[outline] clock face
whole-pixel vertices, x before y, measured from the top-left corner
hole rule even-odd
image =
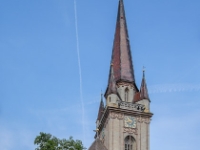
[[[136,128],[136,119],[133,117],[129,116],[125,116],[124,119],[125,127],[134,128]]]

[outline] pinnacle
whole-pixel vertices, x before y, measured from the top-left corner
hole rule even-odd
[[[149,99],[148,91],[145,78],[145,71],[143,68],[143,76],[141,85],[140,90],[140,98],[143,99]]]

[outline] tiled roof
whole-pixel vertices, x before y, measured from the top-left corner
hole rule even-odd
[[[134,102],[136,102],[140,100],[140,92],[136,92],[138,93],[135,93],[134,98]]]
[[[110,70],[109,76],[108,85],[105,95],[106,96],[109,94],[114,93],[116,89],[115,90],[114,84],[116,84],[117,81],[122,81],[134,83],[135,86],[135,84],[134,73],[132,61],[131,52],[130,48],[129,39],[126,21],[125,12],[124,7],[123,0],[119,0],[118,13],[117,17],[115,34],[114,38],[112,54]],[[111,82],[115,82],[115,83],[111,83]],[[114,77],[114,81],[113,79]]]
[[[107,98],[107,95],[112,94],[112,93],[115,94],[117,93],[116,84],[116,82],[113,69],[113,64],[111,64],[110,73],[108,84],[108,85],[105,95]]]
[[[130,48],[129,39],[126,21],[125,12],[124,7],[123,0],[120,0],[119,2],[117,20],[116,24],[116,28],[113,46],[112,57],[111,62],[113,65],[114,74],[116,81],[121,80],[132,82],[134,82],[134,74],[132,62],[131,52]]]
[[[107,149],[103,144],[99,138],[96,138],[94,142],[92,144],[88,150],[107,150]]]

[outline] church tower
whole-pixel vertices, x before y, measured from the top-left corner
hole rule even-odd
[[[89,150],[150,150],[149,143],[150,143],[149,134],[150,129],[149,127],[151,118],[153,114],[150,111],[150,99],[149,99],[147,87],[145,79],[145,74],[144,69],[141,85],[139,90],[137,87],[135,81],[134,72],[131,54],[128,32],[127,27],[124,7],[123,0],[119,0],[118,12],[112,54],[110,68],[108,81],[108,85],[104,95],[106,102],[105,107],[103,101],[103,96],[101,99],[96,124],[97,128],[95,138],[95,140],[90,147]]]

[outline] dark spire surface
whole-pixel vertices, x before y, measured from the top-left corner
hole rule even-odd
[[[112,94],[117,94],[116,83],[115,77],[114,74],[113,64],[111,62],[110,70],[110,74],[109,78],[108,85],[107,89],[105,93],[105,97],[107,97],[107,95]]]
[[[115,34],[114,39],[112,54],[111,62],[113,63],[113,68],[114,74],[116,81],[122,80],[123,81],[133,82],[135,81],[134,76],[133,66],[132,61],[131,52],[130,48],[129,39],[126,21],[125,12],[124,7],[123,0],[119,0],[118,12],[116,26]]]

